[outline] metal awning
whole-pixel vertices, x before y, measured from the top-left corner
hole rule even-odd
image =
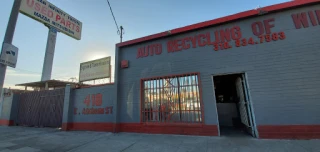
[[[73,85],[75,85],[79,83],[65,81],[55,80],[46,80],[48,81],[44,81],[32,82],[20,84],[16,84],[16,86],[32,87],[38,87],[43,88],[41,87],[54,88],[64,87],[68,84]]]

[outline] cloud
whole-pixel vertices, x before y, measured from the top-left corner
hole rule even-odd
[[[9,77],[11,76],[16,77],[38,77],[42,76],[39,74],[35,74],[37,73],[31,72],[19,71],[12,69],[7,69],[6,76]]]
[[[7,68],[5,80],[4,86],[5,88],[9,88],[22,89],[22,87],[15,86],[15,84],[19,84],[24,83],[38,81],[40,80],[41,74],[36,72],[26,71],[28,70],[17,69]]]

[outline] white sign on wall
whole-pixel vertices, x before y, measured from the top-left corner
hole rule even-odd
[[[18,48],[12,45],[7,43],[3,43],[0,59],[0,63],[1,63],[8,66],[15,68],[16,66],[18,55]]]
[[[106,78],[110,78],[111,74],[111,67],[110,65],[111,57],[107,57],[103,58],[86,62],[80,64],[80,69],[79,80],[80,82],[92,80]]]
[[[28,16],[45,24],[51,25],[52,26],[58,29],[59,31],[64,33],[78,40],[82,39],[81,38],[82,27],[82,23],[73,17],[63,11],[54,5],[49,2],[45,0],[22,0],[20,8],[20,12]]]

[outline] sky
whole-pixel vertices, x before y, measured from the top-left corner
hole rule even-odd
[[[129,40],[197,23],[257,8],[284,2],[290,0],[224,0],[222,1],[212,0],[114,0],[109,0],[119,26],[123,25],[125,33],[123,37],[123,41]],[[68,80],[72,77],[78,77],[80,64],[82,62],[96,59],[111,56],[111,62],[114,71],[115,48],[115,44],[121,42],[117,33],[117,29],[108,6],[107,0],[47,0],[83,23],[81,40],[76,40],[62,33],[58,33],[56,44],[52,73],[52,79],[61,80]],[[4,88],[20,88],[14,85],[29,82],[40,81],[45,51],[48,32],[48,28],[41,23],[30,18],[22,14],[19,14],[18,20],[12,44],[19,48],[19,55],[16,68],[7,67]],[[13,2],[13,0],[1,0],[0,11],[0,40],[3,41],[4,36]]]

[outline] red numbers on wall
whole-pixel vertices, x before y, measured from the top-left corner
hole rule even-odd
[[[249,37],[248,44],[249,44],[253,45],[254,43],[254,41],[252,37],[250,39]]]
[[[251,45],[260,44],[260,43],[276,41],[280,40],[284,40],[286,37],[285,33],[283,32],[277,32],[279,33],[274,33],[262,35],[260,35],[256,41],[251,37],[247,39],[248,38],[239,39],[235,41],[235,46],[237,47],[246,46],[250,44]]]
[[[271,36],[268,34],[266,34],[265,37],[266,42],[270,42],[271,40]]]
[[[102,104],[102,94],[97,94],[95,95],[91,95],[92,101],[92,106],[101,106]]]
[[[247,40],[246,39],[243,39],[241,40],[242,46],[247,46]]]
[[[101,106],[102,104],[102,94],[98,93],[100,94],[97,94],[87,95],[85,99],[84,98],[84,103],[87,107],[91,105],[90,104],[91,102],[92,106]]]
[[[273,33],[272,35],[272,39],[273,41],[277,41],[278,39],[278,34],[277,33]]]
[[[286,37],[285,33],[283,32],[279,32],[278,35],[279,33],[279,38],[280,40],[284,40]]]
[[[286,36],[284,32],[280,32],[278,33],[274,33],[270,34],[262,35],[259,36],[260,40],[260,44],[261,43],[265,42],[263,41],[267,42],[276,41],[280,39],[280,40],[284,40],[286,37]]]
[[[113,112],[113,106],[111,106],[101,107],[103,102],[102,101],[103,96],[101,95],[103,94],[100,93],[96,94],[90,94],[86,96],[83,102],[85,106],[82,110],[81,114],[79,109],[75,107],[73,113],[74,111],[74,115],[90,115],[95,114],[93,115],[102,114],[112,114]]]
[[[232,46],[228,43],[230,42],[226,42],[222,43],[214,43],[213,45],[213,49],[216,51],[228,49],[232,48]]]
[[[89,95],[85,98],[84,103],[86,106],[90,106],[90,95]]]

